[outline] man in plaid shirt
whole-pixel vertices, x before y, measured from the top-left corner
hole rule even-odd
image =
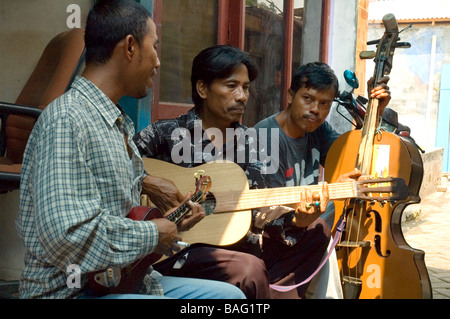
[[[118,104],[119,99],[126,95],[138,98],[146,96],[152,84],[152,79],[160,65],[156,50],[158,41],[155,25],[146,9],[133,1],[123,0],[97,1],[89,15],[86,28],[86,68],[82,76],[77,77],[69,91],[49,105],[38,120],[31,135],[24,155],[19,214],[16,221],[17,230],[26,247],[25,268],[20,281],[20,298],[69,298],[90,297],[86,274],[111,267],[124,267],[153,252],[171,254],[175,241],[180,240],[178,230],[190,228],[205,216],[200,204],[189,203],[193,213],[178,226],[164,218],[150,221],[134,221],[126,217],[131,209],[139,204],[144,172],[143,162],[133,141],[134,129],[132,122]],[[139,291],[134,295],[105,296],[111,298],[243,298],[244,294],[236,287],[227,283],[185,278],[172,278],[163,276],[150,269]],[[79,285],[70,285],[70,270],[75,264],[80,271]]]

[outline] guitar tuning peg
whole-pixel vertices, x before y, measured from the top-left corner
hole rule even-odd
[[[198,172],[197,170],[195,174],[194,172],[194,176],[196,180],[197,180],[204,176],[205,172],[204,170],[198,170]]]

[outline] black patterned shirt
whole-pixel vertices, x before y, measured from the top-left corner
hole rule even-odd
[[[248,178],[250,188],[265,188],[266,186],[261,171],[262,165],[257,158],[257,140],[256,131],[249,129],[238,122],[232,124],[231,130],[234,130],[235,137],[233,142],[225,143],[221,150],[214,147],[211,140],[207,138],[205,132],[202,128],[201,120],[195,109],[191,109],[187,114],[184,114],[174,119],[160,120],[148,126],[134,137],[134,141],[143,157],[153,158],[179,165],[186,168],[190,168],[216,160],[230,160],[238,164],[245,172]]]

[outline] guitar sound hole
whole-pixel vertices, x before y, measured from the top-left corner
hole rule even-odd
[[[202,202],[202,206],[206,214],[206,216],[212,215],[214,211],[216,206],[216,200],[215,196],[211,193],[209,192],[206,196],[205,200],[206,201]]]

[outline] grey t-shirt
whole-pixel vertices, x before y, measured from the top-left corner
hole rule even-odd
[[[272,187],[297,186],[304,185],[318,184],[319,180],[319,171],[320,165],[324,166],[327,153],[332,144],[340,136],[326,121],[315,131],[311,133],[307,133],[304,137],[295,139],[286,135],[281,128],[275,118],[276,114],[261,121],[255,125],[259,141],[259,153],[260,159],[263,164],[263,172],[267,186]]]

